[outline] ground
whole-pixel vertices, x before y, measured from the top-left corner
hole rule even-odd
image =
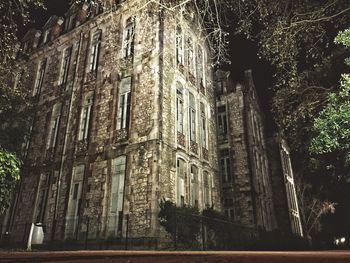
[[[327,251],[289,252],[235,252],[219,251],[221,252],[200,252],[190,251],[186,252],[170,251],[82,251],[38,252],[0,252],[0,262],[70,262],[74,263],[81,262],[87,263],[94,262],[110,262],[133,263],[157,262],[176,263],[184,263],[191,262],[195,263],[210,262],[219,263],[223,262],[238,263],[247,263],[251,262],[266,263],[274,263],[281,262],[286,263],[290,262],[297,263],[309,263],[313,262],[322,263],[330,263],[350,262],[350,250],[344,250],[340,251]]]

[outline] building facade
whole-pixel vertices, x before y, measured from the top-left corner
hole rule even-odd
[[[298,201],[292,166],[290,155],[290,151],[288,145],[281,135],[275,134],[273,137],[269,138],[268,143],[269,150],[268,154],[270,160],[275,160],[271,163],[270,170],[272,181],[273,201],[278,229],[282,234],[289,235],[304,236],[299,209]]]
[[[68,11],[65,18],[52,16],[41,30],[31,29],[24,37],[20,62],[25,66],[28,77],[25,81],[35,106],[30,137],[27,144],[25,168],[19,188],[7,217],[6,229],[10,232],[13,240],[23,238],[23,226],[29,223],[44,223],[46,241],[81,238],[88,231],[90,237],[124,237],[127,228],[130,237],[156,237],[163,234],[158,222],[159,205],[162,199],[170,200],[178,206],[192,206],[201,210],[210,207],[225,212],[230,221],[268,231],[276,229],[262,115],[257,100],[251,73],[247,72],[246,82],[241,85],[233,85],[225,72],[218,73],[215,79],[211,59],[212,55],[205,39],[204,31],[190,9],[179,16],[175,16],[152,3],[144,5],[143,1],[130,0],[97,6],[91,6],[87,4],[74,4]]]
[[[228,72],[217,71],[217,99],[216,104],[217,108],[218,128],[218,153],[221,173],[223,208],[228,218],[237,223],[245,225],[250,225],[262,230],[273,231],[276,227],[275,216],[273,206],[271,183],[267,153],[263,114],[259,104],[253,80],[251,70],[245,71],[245,79],[242,84],[237,84],[232,81]]]

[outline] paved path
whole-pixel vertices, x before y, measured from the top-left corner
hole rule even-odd
[[[80,262],[84,263],[99,262],[144,263],[155,263],[159,262],[174,263],[204,263],[208,262],[219,263],[278,263],[276,262],[286,263],[290,262],[297,263],[350,263],[350,251],[333,251],[311,252],[221,252],[195,252],[159,251],[112,251],[68,251],[36,252],[0,252],[0,262],[63,262],[70,262],[75,263]]]

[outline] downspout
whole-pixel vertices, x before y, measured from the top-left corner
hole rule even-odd
[[[67,135],[70,129],[71,109],[72,111],[73,100],[75,93],[76,90],[75,85],[79,68],[79,65],[81,49],[83,37],[83,33],[81,31],[79,42],[77,54],[75,70],[74,73],[72,86],[72,90],[69,102],[69,107],[66,124],[66,128],[64,137],[64,141],[61,158],[59,172],[57,180],[57,187],[55,199],[54,214],[51,237],[52,242],[53,241],[55,237],[56,231],[57,217],[57,213],[60,194],[62,176],[63,172],[64,165],[63,165],[66,159],[67,143],[68,137]]]

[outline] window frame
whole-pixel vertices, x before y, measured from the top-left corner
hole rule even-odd
[[[65,48],[63,52],[62,62],[61,67],[59,79],[59,85],[64,85],[67,83],[68,79],[70,66],[73,49],[73,46],[68,46],[70,47]]]
[[[102,36],[102,30],[97,30],[92,36],[90,51],[90,55],[89,72],[92,73],[97,72],[99,65],[99,60],[101,48]]]
[[[94,101],[94,97],[93,94],[88,94],[85,98],[81,109],[79,126],[78,141],[87,141],[89,134],[89,132],[91,120],[92,109]]]
[[[130,125],[131,103],[131,94],[132,82],[132,78],[133,77],[129,76],[124,78],[120,81],[118,96],[116,123],[116,130],[128,129]]]
[[[44,81],[48,60],[46,57],[39,62],[37,72],[35,83],[34,85],[33,96],[39,96],[41,93]]]
[[[197,133],[196,120],[196,113],[197,115],[196,106],[196,100],[194,95],[190,91],[189,96],[189,129],[190,141],[196,142],[197,140],[196,131]]]
[[[135,18],[129,18],[126,22],[123,32],[122,52],[122,58],[126,59],[131,58],[132,58],[134,54],[135,38]]]

